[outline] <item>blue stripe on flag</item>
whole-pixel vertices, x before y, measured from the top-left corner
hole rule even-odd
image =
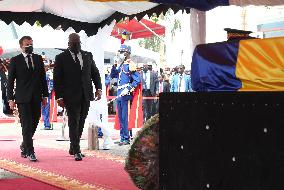
[[[240,89],[242,85],[241,81],[236,77],[236,67],[239,45],[239,41],[235,41],[233,42],[221,42],[217,43],[207,44],[198,45],[195,49],[192,59],[191,71],[192,75],[191,77],[192,81],[192,86],[194,91],[236,91]]]

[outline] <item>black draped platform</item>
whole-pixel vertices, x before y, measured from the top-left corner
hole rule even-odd
[[[197,93],[164,93],[160,95],[160,188],[166,190],[203,190],[207,189],[222,190],[284,190],[284,92],[217,92]]]

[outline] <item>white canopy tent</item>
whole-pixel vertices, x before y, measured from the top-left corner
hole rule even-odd
[[[155,12],[159,14],[164,11],[165,11],[170,7],[176,10],[182,9],[182,7],[174,5],[173,6],[167,5],[162,5],[145,1],[129,2],[125,1],[121,2],[117,1],[98,1],[76,0],[62,0],[58,1],[50,0],[2,0],[0,3],[0,19],[8,24],[12,21],[14,21],[18,24],[22,24],[26,21],[32,25],[38,20],[44,27],[47,23],[54,28],[60,27],[64,32],[71,26],[77,33],[84,30],[88,36],[96,34],[98,30],[106,25],[110,25],[113,20],[119,21],[127,16],[131,19],[136,16],[139,20],[146,14],[150,15]]]
[[[85,45],[85,49],[93,53],[94,58],[102,76],[104,76],[103,67],[104,63],[103,54],[104,44],[104,40],[111,34],[111,30],[114,24],[114,20],[118,21],[127,16],[131,19],[135,17],[139,20],[147,14],[150,15],[153,13],[159,14],[166,11],[168,8],[172,8],[175,12],[182,9],[189,12],[190,8],[198,9],[193,11],[192,18],[189,24],[191,24],[193,47],[197,44],[205,41],[205,30],[206,20],[204,12],[218,6],[239,5],[237,6],[258,5],[274,6],[284,4],[283,0],[211,0],[213,1],[203,0],[196,1],[188,0],[179,1],[171,0],[157,0],[145,1],[141,0],[137,1],[129,0],[120,1],[96,0],[91,1],[83,0],[62,0],[58,1],[50,0],[0,0],[0,19],[8,24],[13,21],[20,25],[26,22],[33,24],[38,20],[44,27],[47,23],[53,28],[59,28],[65,31],[69,28],[73,28],[75,32],[80,33],[83,45]],[[102,125],[107,125],[106,96],[99,102],[94,102],[99,105],[94,106],[100,110],[104,110],[103,112],[95,111],[89,113],[98,113],[103,115]],[[104,84],[104,77],[102,77],[102,81]],[[72,30],[68,30],[70,33]]]
[[[102,2],[96,1],[74,0],[62,0],[58,1],[50,0],[5,0],[0,2],[0,11],[23,12],[40,12],[51,13],[51,14],[81,22],[95,23],[99,23],[109,17],[116,12],[119,12],[123,14],[130,15],[139,13],[150,9],[158,5],[156,3],[144,2],[136,2],[134,1],[130,3],[128,2]]]

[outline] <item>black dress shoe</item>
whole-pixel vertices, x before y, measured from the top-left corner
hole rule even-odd
[[[24,151],[23,142],[20,146],[20,149],[23,153]]]
[[[25,152],[21,151],[21,157],[23,158],[27,158],[27,156]]]
[[[119,146],[128,145],[130,145],[130,142],[126,141],[123,141],[119,143]]]
[[[23,142],[20,146],[21,153],[21,157],[26,158],[27,157],[26,152],[23,146]]]
[[[71,149],[69,149],[69,153],[70,155],[74,155],[74,151]]]
[[[74,155],[74,151],[71,149],[69,149],[69,153],[70,155]],[[79,152],[80,155],[81,153],[81,157],[85,157],[85,155],[83,153]]]
[[[81,153],[76,153],[75,155],[74,153],[75,161],[81,161],[82,159]]]
[[[53,130],[53,128],[49,127],[44,127],[44,130]]]
[[[31,154],[27,156],[30,161],[35,162],[37,161],[37,159],[34,153]]]

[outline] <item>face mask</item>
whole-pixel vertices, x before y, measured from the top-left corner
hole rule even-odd
[[[79,43],[72,43],[70,47],[70,50],[74,53],[79,53],[79,52],[81,49],[81,44]]]
[[[148,68],[143,67],[143,71],[146,72],[148,71]]]
[[[33,52],[33,46],[31,44],[30,46],[26,46],[25,49],[25,53],[30,54]]]
[[[119,57],[117,56],[114,57],[114,61],[115,65],[119,60]]]
[[[124,61],[125,60],[125,56],[124,53],[121,53],[120,55],[119,53],[119,57],[121,61]]]

